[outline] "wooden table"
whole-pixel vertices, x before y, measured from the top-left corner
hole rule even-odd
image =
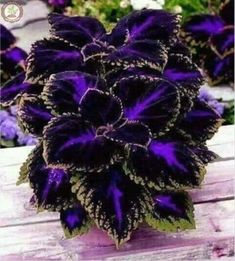
[[[206,167],[208,171],[202,189],[195,189],[190,192],[195,203],[196,230],[169,234],[160,233],[150,229],[144,225],[134,232],[130,241],[123,245],[120,250],[116,250],[112,242],[108,240],[104,241],[102,232],[92,231],[87,235],[69,240],[64,238],[62,229],[58,220],[58,214],[45,212],[36,214],[34,209],[29,206],[28,201],[32,192],[27,183],[20,186],[15,185],[21,163],[24,161],[32,147],[23,147],[0,150],[0,260],[6,261],[33,260],[128,260],[200,260],[220,258],[234,260],[234,194],[233,190],[234,160],[234,126],[223,126],[209,143],[210,149],[219,154],[222,158]]]

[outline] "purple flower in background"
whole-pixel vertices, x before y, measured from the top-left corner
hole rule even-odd
[[[200,91],[199,95],[199,99],[208,103],[211,107],[216,110],[218,114],[222,116],[224,112],[225,106],[224,104],[220,102],[215,98],[213,96],[209,91],[203,88],[201,88]]]
[[[0,127],[1,129],[1,137],[7,140],[11,140],[15,138],[17,130],[17,125],[14,119],[15,118],[11,116],[10,115],[7,119],[2,122]]]
[[[154,10],[144,10],[135,12],[121,19],[111,33],[107,33],[104,27],[97,19],[89,17],[68,17],[57,14],[50,14],[51,37],[37,42],[33,45],[27,61],[26,81],[22,84],[20,77],[2,87],[4,104],[9,104],[9,100],[19,99],[18,117],[24,129],[37,136],[40,142],[28,157],[20,176],[20,180],[28,178],[33,189],[38,207],[60,212],[60,218],[66,236],[71,237],[86,232],[92,223],[105,230],[118,246],[128,240],[132,231],[144,220],[154,228],[160,231],[173,231],[194,227],[193,204],[188,194],[182,190],[199,186],[203,179],[206,164],[217,156],[206,147],[206,141],[214,135],[221,123],[221,116],[198,96],[203,79],[198,67],[192,62],[189,50],[178,40],[179,24],[179,16],[164,11]]]
[[[7,119],[9,115],[9,113],[5,110],[0,110],[0,123],[1,123]]]
[[[1,141],[3,144],[0,144],[4,146],[4,141],[12,141],[15,146],[24,145],[35,145],[37,142],[37,140],[33,135],[29,134],[24,134],[18,125],[16,116],[17,106],[11,106],[9,109],[5,110],[0,110],[0,135]]]
[[[195,54],[195,58],[203,69],[209,80],[209,84],[213,85],[234,82],[234,0],[223,0],[218,14],[202,14],[191,16],[183,26],[183,38],[191,44],[192,48],[196,48]]]
[[[72,5],[72,0],[44,0],[44,2],[45,2],[52,8],[54,12],[62,13],[65,9],[67,7]]]

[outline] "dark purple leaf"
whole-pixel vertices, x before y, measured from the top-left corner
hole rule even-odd
[[[199,15],[191,16],[187,22],[183,25],[183,30],[185,34],[187,40],[188,37],[195,40],[198,43],[204,43],[208,40],[210,36],[219,32],[224,26],[224,21],[218,16],[207,14],[201,14]]]
[[[51,7],[53,7],[53,10],[59,13],[59,12],[63,12],[63,8],[64,9],[67,7],[72,5],[72,1],[70,0],[43,0]]]
[[[106,231],[115,241],[117,246],[129,239],[130,234],[137,225],[137,224],[143,220],[144,214],[148,206],[151,201],[150,196],[145,189],[145,188],[132,182],[125,174],[122,168],[118,165],[115,165],[104,172],[100,173],[96,173],[93,175],[88,175],[73,179],[72,182],[74,184],[73,189],[81,203],[89,213],[90,217],[94,219],[98,227]]]
[[[11,105],[23,92],[26,92],[33,87],[37,87],[30,84],[26,82],[24,82],[25,78],[25,74],[26,73],[22,72],[12,79],[7,82],[1,87],[0,92],[1,100],[1,104],[5,106]]]
[[[8,50],[7,50],[1,54],[1,69],[5,72],[7,72],[14,75],[16,70],[17,65],[18,66],[24,68],[25,66],[25,60],[27,56],[27,53],[23,50],[21,48],[15,47]]]
[[[0,27],[1,37],[0,35],[1,46],[0,50],[3,51],[7,50],[8,48],[12,47],[13,43],[14,45],[16,41],[16,38],[14,36],[6,27],[1,24],[0,23]]]
[[[93,42],[95,39],[99,39],[102,35],[106,33],[105,29],[101,23],[95,18],[91,17],[84,17],[78,16],[70,17],[59,14],[53,13],[49,15],[49,22],[51,25],[51,33],[56,36],[65,40],[79,47],[83,47],[85,44]]]
[[[229,54],[233,54],[234,50],[234,27],[232,26],[230,27],[226,27],[224,28],[216,34],[211,37],[210,40],[210,44],[212,45],[212,49],[222,58],[228,55]]]
[[[36,135],[41,136],[42,134],[43,129],[51,119],[53,116],[49,110],[46,107],[42,99],[37,95],[32,95],[24,94],[21,99],[20,102],[17,113],[18,115],[19,120],[24,129],[32,134]]]
[[[52,120],[44,130],[44,153],[46,161],[49,165],[58,166],[74,167],[78,169],[85,169],[88,171],[101,168],[110,163],[113,157],[113,155],[118,146],[109,140],[102,136],[96,135],[96,129],[86,122],[83,121],[79,116],[71,114],[72,115],[62,115]]]
[[[77,71],[66,71],[64,72],[58,73],[51,76],[43,91],[43,95],[46,101],[45,101],[47,105],[57,112],[61,113],[66,112],[78,112],[78,108],[80,104],[81,99],[85,93],[89,89],[104,89],[104,83],[102,80],[95,76]]]
[[[189,195],[185,192],[162,192],[164,193],[159,193],[154,196],[154,203],[153,210],[148,214],[146,219],[147,223],[155,229],[159,231],[170,232],[177,232],[181,230],[190,229],[195,228],[195,224],[193,211],[194,211],[193,203]]]
[[[114,47],[106,45],[100,42],[99,43],[95,42],[87,44],[82,48],[81,52],[83,56],[84,60],[86,64],[86,69],[85,67],[86,72],[92,74],[96,75],[100,75],[104,73],[104,61],[103,61],[107,55],[113,51]]]
[[[157,78],[153,80],[141,78],[135,77],[137,78],[131,78],[123,79],[114,87],[113,92],[122,100],[124,109],[124,117],[130,120],[137,120],[144,123],[149,126],[154,135],[157,136],[168,130],[176,119],[179,111],[179,97],[177,89],[174,85],[167,81]]]
[[[136,183],[143,183],[151,187],[165,189],[181,188],[198,186],[200,184],[205,173],[205,169],[202,163],[192,150],[182,143],[174,140],[164,139],[162,140],[153,140],[150,144],[148,150],[138,147],[132,149],[130,155],[130,160],[127,164],[130,176]]]
[[[194,101],[194,105],[191,111],[190,110],[184,119],[183,119],[178,128],[185,133],[185,135],[189,137],[189,139],[195,141],[200,142],[204,142],[209,139],[215,134],[222,123],[223,121],[220,115],[205,102],[198,99]]]
[[[169,54],[173,55],[171,54],[182,54],[180,55],[186,56],[191,59],[193,57],[191,57],[192,55],[189,48],[185,45],[184,45],[178,38],[176,43],[175,41],[170,47],[169,52]]]
[[[100,43],[96,43],[92,42],[94,43],[87,44],[83,47],[81,51],[84,57],[85,62],[86,61],[93,58],[99,58],[105,56],[107,56],[114,48]]]
[[[45,209],[54,210],[59,210],[68,205],[72,198],[71,188],[69,180],[71,175],[63,169],[57,168],[49,168],[46,164],[42,156],[43,149],[42,144],[38,144],[29,156],[28,168],[30,184],[33,189],[36,196],[37,203],[38,207],[41,207]]]
[[[109,72],[105,75],[106,80],[108,84],[107,85],[111,88],[119,82],[122,78],[137,77],[148,77],[152,78],[157,77],[161,77],[161,72],[158,71],[154,69],[148,68],[143,68],[129,67],[124,69],[120,68],[119,70],[115,69]]]
[[[232,54],[227,55],[227,56],[222,59],[213,52],[211,52],[203,62],[203,64],[204,70],[208,78],[210,85],[218,85],[221,83],[227,83],[234,82],[234,55]]]
[[[203,82],[203,77],[197,66],[187,57],[180,54],[173,54],[168,56],[168,61],[164,69],[163,76],[165,78],[168,80],[173,82],[173,83],[178,85],[183,92],[190,92],[190,94],[197,94],[200,87]]]
[[[220,7],[219,14],[221,18],[225,21],[227,25],[234,25],[234,0],[225,0],[220,2],[222,2],[222,3]]]
[[[162,10],[143,10],[141,11],[137,11],[130,14],[130,15],[126,16],[119,21],[116,26],[113,30],[108,38],[109,44],[116,46],[120,46],[127,42],[138,40],[159,40],[166,43],[170,42],[178,31],[179,27],[178,23],[180,18],[176,15]]]
[[[127,44],[108,55],[105,61],[108,65],[107,66],[108,69],[116,69],[117,67],[121,67],[125,69],[131,67],[145,68],[145,67],[158,70],[158,71],[162,71],[163,68],[167,61],[167,53],[164,46],[161,42],[146,40],[141,41],[134,41]]]
[[[28,57],[27,62],[27,80],[33,81],[44,80],[45,78],[49,78],[50,75],[55,73],[62,72],[66,69],[68,71],[77,70],[81,70],[83,61],[82,56],[80,52],[77,48],[70,45],[66,42],[62,40],[58,39],[43,39],[45,40],[38,41],[34,44]]]
[[[77,202],[74,206],[60,211],[60,220],[66,237],[69,238],[74,237],[78,235],[81,235],[87,232],[89,228],[89,224],[88,217],[83,207],[78,203]]]
[[[197,146],[192,146],[190,147],[191,149],[203,163],[203,164],[207,164],[214,161],[214,160],[218,158],[218,155],[211,151],[204,145],[199,145]]]
[[[122,115],[122,106],[120,100],[116,97],[110,94],[102,92],[102,91],[93,89],[95,90],[89,90],[84,96],[81,101],[81,113],[84,118],[85,119],[89,121],[95,126],[101,126],[109,124],[114,124],[119,120],[121,119]]]
[[[151,135],[150,131],[147,126],[138,122],[126,122],[126,123],[118,128],[105,132],[105,137],[114,141],[125,145],[128,144],[132,144],[146,146],[149,144]]]

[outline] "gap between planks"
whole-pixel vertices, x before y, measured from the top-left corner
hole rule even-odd
[[[234,207],[234,200],[226,200],[228,201],[213,203],[207,203],[195,206],[195,213],[197,229],[178,233],[160,233],[149,228],[144,224],[137,230],[133,232],[132,239],[122,246],[119,251],[116,251],[113,243],[107,239],[103,240],[104,237],[103,232],[97,232],[96,228],[86,235],[69,240],[64,239],[62,229],[59,222],[34,224],[33,225],[4,228],[0,228],[0,238],[5,239],[0,242],[0,256],[6,256],[17,255],[22,256],[27,260],[35,260],[40,257],[43,260],[73,260],[133,260],[128,258],[134,255],[141,257],[146,256],[150,257],[154,255],[157,260],[163,260],[157,257],[162,258],[168,256],[170,261],[174,256],[176,260],[188,260],[194,256],[194,260],[216,257],[217,250],[221,250],[225,256],[233,255]],[[193,251],[193,256],[190,255]]]

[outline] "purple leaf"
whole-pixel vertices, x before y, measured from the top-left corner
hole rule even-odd
[[[197,157],[187,146],[180,142],[173,140],[164,139],[162,140],[153,140],[150,144],[148,150],[138,147],[131,149],[130,160],[127,164],[131,178],[135,180],[138,183],[143,182],[151,187],[169,189],[183,187],[192,187],[197,186],[201,183],[205,170],[201,161]]]
[[[132,144],[141,145],[145,146],[149,144],[151,135],[149,130],[147,126],[138,122],[128,122],[123,125],[113,130],[105,132],[104,136],[114,141],[125,145],[126,144]]]
[[[233,54],[234,50],[234,27],[233,26],[229,27],[226,27],[224,28],[216,34],[210,37],[210,44],[212,45],[212,49],[217,53],[219,57],[223,58],[229,54]]]
[[[234,55],[232,54],[227,55],[227,56],[222,59],[214,53],[212,51],[203,62],[203,67],[206,74],[208,78],[210,85],[218,85],[221,83],[229,83],[234,82]]]
[[[14,43],[15,45],[16,39],[12,33],[5,27],[1,24],[0,23],[0,28],[1,34],[0,38],[1,42],[1,46],[0,50],[3,51],[4,51],[10,48]]]
[[[23,50],[21,48],[15,47],[8,50],[7,50],[1,54],[1,62],[2,64],[1,69],[5,72],[7,72],[14,75],[16,70],[17,70],[16,66],[22,67],[22,70],[25,66],[25,60],[27,56],[27,53]]]
[[[44,103],[41,98],[36,95],[27,95],[25,94],[23,98],[21,98],[17,114],[20,122],[24,129],[31,133],[32,134],[39,136],[43,135],[42,134],[43,129],[51,119],[53,117],[51,113],[46,107]]]
[[[104,172],[100,173],[96,173],[93,175],[87,175],[79,178],[78,180],[74,179],[72,182],[74,185],[73,189],[81,203],[89,213],[90,217],[94,219],[98,227],[106,231],[115,241],[117,245],[127,241],[130,234],[137,224],[143,220],[144,213],[149,203],[148,200],[151,201],[148,193],[145,188],[132,182],[125,174],[122,168],[118,165],[114,165]]]
[[[137,120],[149,126],[154,135],[156,136],[160,135],[168,129],[172,124],[176,118],[178,114],[179,110],[179,99],[177,90],[175,86],[169,82],[163,80],[159,78],[152,80],[141,78],[135,77],[137,78],[129,78],[121,80],[118,84],[114,87],[113,92],[122,100],[124,109],[124,116],[129,120]]]
[[[168,61],[164,69],[163,76],[165,78],[170,81],[171,81],[181,87],[182,91],[184,92],[185,88],[187,88],[187,92],[194,93],[198,94],[197,93],[200,87],[203,82],[203,77],[197,66],[187,57],[180,54],[173,54],[169,56],[168,57]]]
[[[148,224],[159,231],[170,232],[176,232],[182,230],[195,228],[194,214],[193,213],[194,210],[192,201],[188,194],[184,192],[164,192],[162,193],[157,193],[154,197],[154,203],[153,210],[147,216],[146,220]]]
[[[203,164],[207,164],[214,161],[214,160],[218,158],[218,155],[211,151],[204,145],[199,145],[197,146],[191,146],[190,148],[197,156],[203,163]]]
[[[227,0],[223,1],[220,2],[222,2],[220,7],[219,14],[221,18],[225,21],[227,25],[234,25],[234,0]]]
[[[87,231],[89,227],[88,217],[83,207],[78,203],[73,205],[75,206],[60,211],[60,220],[65,233],[66,237],[69,238],[79,235],[81,235]]]
[[[95,18],[91,17],[84,17],[78,16],[70,17],[60,14],[53,13],[49,15],[49,22],[51,25],[51,33],[56,36],[65,40],[79,47],[83,47],[85,44],[93,42],[95,39],[99,39],[102,35],[106,33],[105,29],[101,23]]]
[[[203,43],[208,40],[210,36],[219,32],[224,26],[224,21],[218,16],[207,14],[199,14],[201,15],[197,15],[190,17],[188,21],[184,24],[183,29],[187,37],[193,38],[197,43]]]
[[[33,189],[36,196],[37,201],[37,205],[46,209],[55,210],[59,210],[68,205],[72,198],[71,187],[69,180],[69,173],[63,169],[59,168],[49,168],[46,164],[42,156],[43,149],[41,142],[31,153],[29,157],[28,168],[30,184]]]
[[[44,153],[46,161],[49,165],[58,166],[76,167],[78,169],[84,169],[89,170],[101,168],[110,163],[114,153],[118,146],[113,143],[102,136],[96,135],[96,129],[76,115],[70,114],[72,115],[62,115],[52,120],[44,130]]]
[[[12,79],[5,83],[0,90],[1,96],[1,104],[5,106],[11,105],[22,93],[27,92],[36,88],[36,89],[41,90],[39,86],[30,84],[31,83],[24,82],[25,78],[25,72],[24,74],[23,72],[19,74]]]
[[[64,72],[58,73],[51,76],[45,87],[43,91],[43,95],[45,99],[46,104],[57,112],[61,113],[66,112],[78,112],[78,108],[80,104],[81,99],[88,89],[104,89],[104,83],[102,80],[95,76],[77,71],[66,71]]]
[[[33,81],[44,80],[45,78],[49,78],[50,75],[55,73],[62,72],[66,69],[67,70],[81,70],[83,61],[81,53],[76,47],[72,46],[68,43],[63,40],[55,38],[57,39],[45,39],[37,42],[33,45],[30,53],[27,60],[27,79]]]
[[[81,101],[81,113],[84,118],[85,119],[89,121],[95,126],[101,126],[109,124],[114,124],[121,119],[122,115],[122,106],[120,100],[114,96],[110,94],[102,92],[103,91],[92,89],[94,90],[88,90],[88,91],[84,96]]]
[[[111,45],[118,46],[122,45],[127,42],[131,42],[137,40],[155,40],[153,41],[159,40],[163,42],[167,43],[171,41],[173,36],[178,32],[179,26],[178,27],[179,18],[177,15],[161,10],[143,10],[134,12],[127,16],[126,16],[119,21],[116,26],[111,33],[108,39]]]
[[[223,121],[218,113],[213,109],[205,102],[198,99],[194,101],[194,105],[192,109],[186,116],[179,125],[179,129],[185,133],[185,135],[189,137],[189,139],[195,141],[200,142],[204,142],[209,139],[215,134],[222,123]]]
[[[157,70],[161,72],[163,68],[167,61],[167,54],[165,49],[162,43],[155,41],[145,40],[140,41],[134,41],[127,44],[108,55],[105,61],[108,65],[109,70],[118,67],[126,68],[131,67],[136,67],[140,68],[145,67]]]

